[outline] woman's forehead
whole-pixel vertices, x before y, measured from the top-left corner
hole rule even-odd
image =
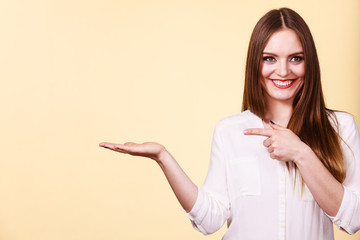
[[[277,31],[271,35],[263,51],[265,53],[270,53],[278,55],[279,54],[284,55],[282,54],[287,54],[303,52],[303,48],[299,38],[295,31],[287,28],[288,29],[282,29],[278,31]]]

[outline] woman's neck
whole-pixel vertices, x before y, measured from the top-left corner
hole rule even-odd
[[[293,111],[292,102],[284,101],[279,101],[267,99],[267,110],[266,112],[264,122],[268,122],[271,120],[275,123],[281,126],[285,127],[287,126]]]

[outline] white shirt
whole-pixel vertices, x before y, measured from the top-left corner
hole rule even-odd
[[[359,131],[354,120],[351,115],[340,112],[336,113],[340,127],[340,135],[346,143],[342,145],[346,163],[347,173],[346,179],[343,184],[345,190],[341,206],[336,217],[331,217],[326,215],[319,206],[306,186],[301,196],[301,183],[297,178],[297,185],[294,189],[294,167],[291,163],[289,172],[284,162],[271,159],[263,142],[267,137],[244,135],[243,131],[248,128],[263,128],[262,120],[248,110],[239,114],[221,120],[217,125],[214,132],[209,169],[204,185],[199,190],[197,200],[191,211],[186,214],[192,222],[193,226],[204,234],[210,234],[218,230],[227,220],[228,228],[223,240],[248,240],[252,239],[263,240],[283,239],[294,240],[334,240],[332,222],[342,229],[351,234],[355,233],[360,227],[360,138]]]

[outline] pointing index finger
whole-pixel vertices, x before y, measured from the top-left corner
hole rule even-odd
[[[271,137],[273,135],[274,131],[273,129],[256,128],[253,128],[249,129],[245,129],[243,133],[245,134],[243,135],[253,135],[264,136]]]

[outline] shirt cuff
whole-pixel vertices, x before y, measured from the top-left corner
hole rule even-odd
[[[198,188],[198,194],[197,199],[193,207],[190,212],[186,213],[188,212],[185,211],[186,216],[190,219],[193,227],[204,234],[206,234],[206,233],[205,229],[201,226],[201,224],[204,218],[206,213],[203,208],[203,207],[205,203],[205,198],[203,190],[199,187]]]
[[[198,190],[198,195],[196,201],[194,205],[190,211],[191,212],[187,212],[184,210],[187,217],[192,221],[194,221],[199,218],[199,215],[200,209],[204,200],[203,199],[204,197],[201,188],[197,186]]]
[[[351,221],[355,212],[354,210],[358,208],[358,203],[357,196],[356,196],[349,190],[344,186],[344,194],[341,205],[335,217],[329,216],[328,214],[328,216],[331,220],[339,229],[344,231],[350,234],[354,234],[356,231],[351,225]]]

